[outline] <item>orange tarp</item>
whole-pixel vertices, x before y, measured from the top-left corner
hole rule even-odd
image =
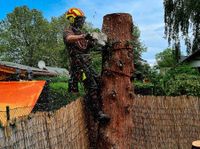
[[[6,123],[6,106],[9,106],[10,110],[10,119],[16,118],[22,116],[30,114],[30,113],[35,105],[44,86],[45,82],[46,81],[13,81],[9,82],[0,82],[0,120],[3,125],[7,124]]]

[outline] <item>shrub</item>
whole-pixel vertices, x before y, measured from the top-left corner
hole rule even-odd
[[[172,68],[166,72],[163,76],[157,76],[157,79],[154,80],[155,94],[158,95],[179,96],[182,95],[186,95],[199,96],[200,94],[199,90],[200,88],[200,75],[198,71],[196,69],[186,65],[181,65],[183,66],[179,66]]]
[[[154,85],[151,83],[145,83],[137,81],[134,81],[134,90],[136,94],[148,95],[152,95],[153,93]]]
[[[149,75],[149,78],[151,83],[134,82],[135,88],[135,93],[144,95],[148,95],[152,94],[158,96],[176,96],[185,95],[196,96],[200,96],[200,74],[196,69],[186,65],[182,65],[180,66],[174,67],[169,70],[164,74],[159,74],[157,70],[156,69],[152,69]]]
[[[172,78],[167,81],[166,80],[165,87],[165,91],[167,95],[172,95],[174,96],[183,95],[200,96],[200,76],[188,74],[184,73],[185,74],[178,74],[176,75]]]

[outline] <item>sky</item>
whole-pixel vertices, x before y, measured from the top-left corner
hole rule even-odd
[[[143,44],[147,47],[147,51],[141,57],[146,60],[150,65],[155,65],[155,54],[161,52],[168,47],[168,43],[166,39],[164,39],[164,17],[163,0],[0,0],[0,20],[5,18],[7,13],[9,13],[13,11],[15,7],[20,6],[26,5],[32,9],[34,8],[40,10],[43,14],[45,18],[49,20],[53,17],[57,17],[65,13],[68,9],[72,7],[76,7],[82,9],[87,17],[87,21],[93,24],[93,26],[101,29],[103,20],[103,16],[107,14],[112,13],[123,12],[132,14],[134,25],[138,26],[141,32],[141,36],[140,38]]]

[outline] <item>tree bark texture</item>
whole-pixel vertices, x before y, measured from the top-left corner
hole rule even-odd
[[[103,52],[102,77],[102,89],[101,93],[102,99],[102,107],[103,111],[111,117],[109,124],[104,126],[100,126],[99,133],[98,149],[127,149],[134,148],[131,146],[132,136],[132,131],[133,125],[131,113],[131,108],[134,96],[133,87],[130,79],[133,74],[134,67],[133,62],[133,49],[130,43],[133,38],[132,34],[133,24],[131,15],[124,13],[117,13],[104,16],[102,31],[108,36],[109,48]]]

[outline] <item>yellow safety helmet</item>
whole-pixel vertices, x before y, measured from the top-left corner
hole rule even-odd
[[[78,8],[70,8],[66,13],[66,18],[71,22],[69,23],[74,23],[75,18],[79,16],[80,17],[84,17],[85,16],[83,12],[83,11]]]

